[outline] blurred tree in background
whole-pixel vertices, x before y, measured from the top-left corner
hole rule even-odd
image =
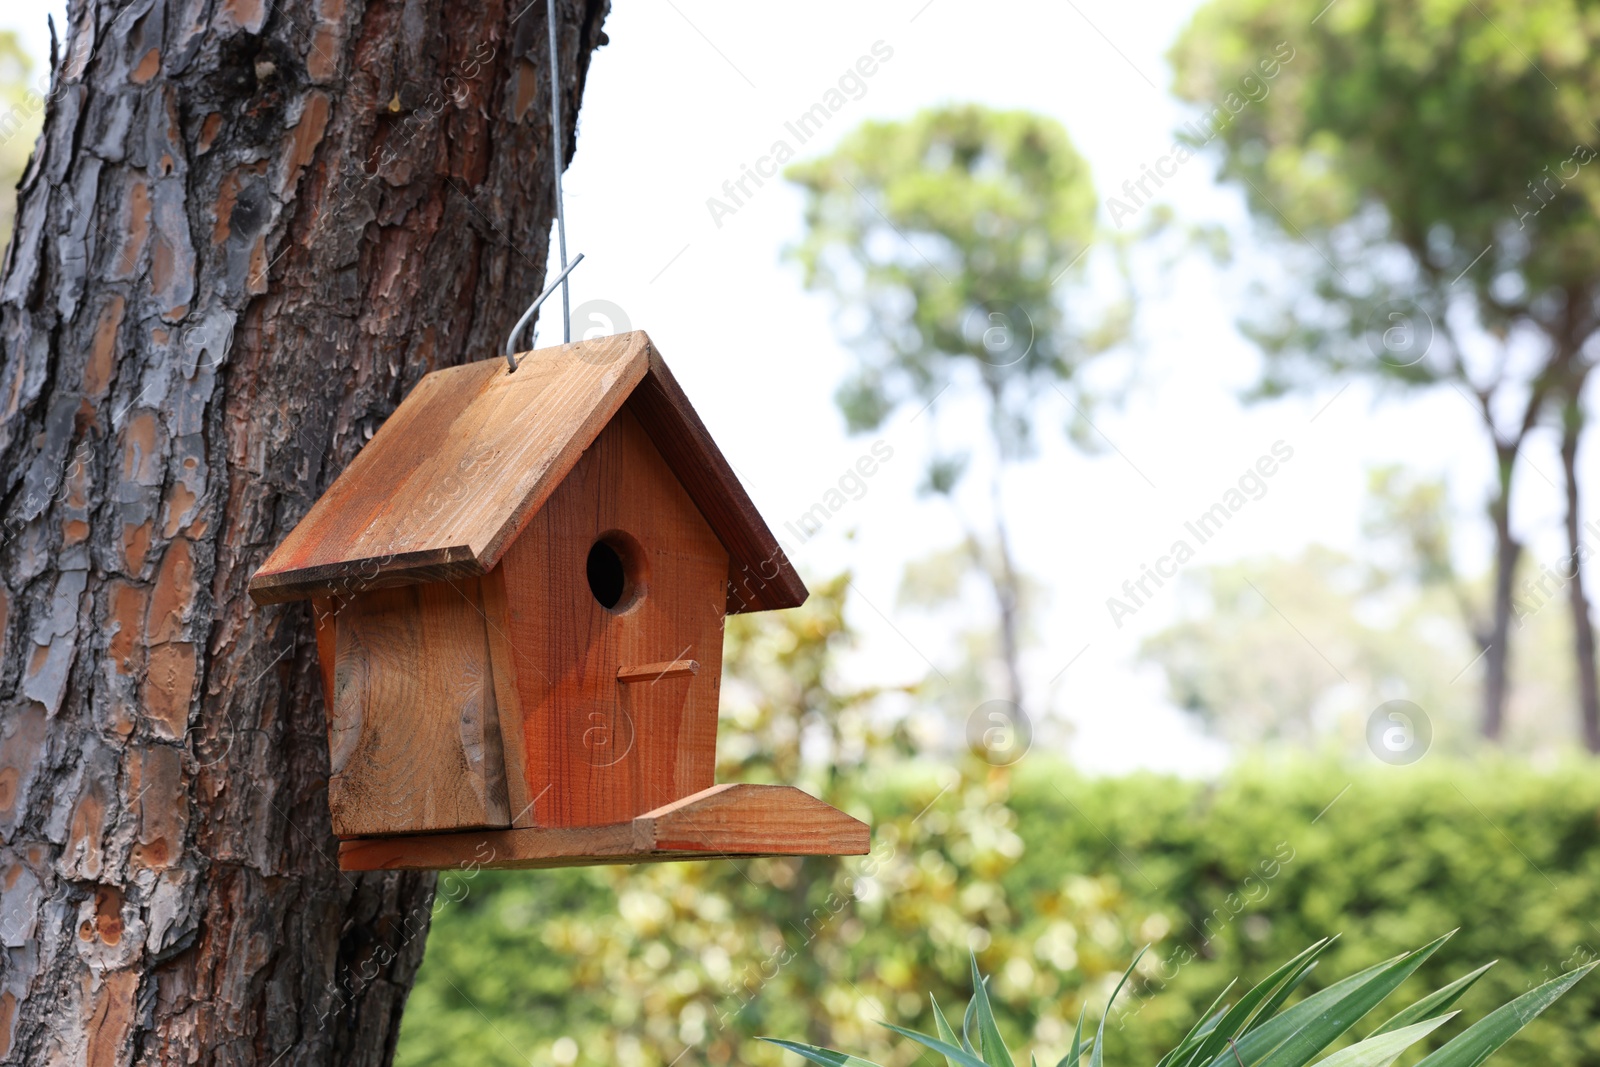
[[[1099,397],[1084,375],[1085,364],[1125,336],[1131,307],[1117,302],[1098,321],[1063,298],[1062,279],[1079,296],[1087,291],[1085,253],[1096,235],[1096,195],[1088,167],[1060,124],[1037,115],[965,105],[924,111],[905,122],[865,122],[825,158],[792,166],[786,175],[806,192],[805,237],[793,253],[804,268],[806,284],[833,297],[859,365],[836,395],[851,432],[875,429],[903,405],[916,405],[919,417],[954,385],[958,393],[975,386],[984,399],[995,462],[991,482],[992,532],[968,531],[962,554],[992,589],[998,615],[999,657],[1006,697],[1020,709],[1026,705],[1019,665],[1024,618],[1023,582],[1013,557],[1002,494],[1004,465],[1033,453],[1037,412],[1052,389],[1071,405],[1070,432],[1080,442],[1090,433],[1089,412]],[[942,449],[936,441],[924,488],[946,496],[954,491],[971,457]]]
[[[1491,740],[1502,736],[1517,567],[1524,548],[1510,522],[1514,476],[1523,444],[1542,418],[1558,417],[1566,477],[1568,551],[1580,553],[1579,490],[1575,465],[1600,309],[1600,166],[1595,166],[1600,76],[1592,60],[1600,33],[1600,6],[1586,0],[1436,0],[1390,4],[1371,0],[1217,0],[1201,10],[1172,52],[1180,97],[1231,117],[1209,125],[1223,155],[1222,177],[1241,184],[1254,216],[1286,239],[1310,245],[1275,274],[1276,299],[1245,326],[1268,355],[1261,393],[1324,385],[1329,375],[1365,375],[1396,386],[1452,388],[1474,406],[1492,440],[1496,478],[1488,509],[1496,540],[1490,608],[1474,630],[1486,665],[1481,729]],[[1583,739],[1600,752],[1600,701],[1587,599],[1580,572],[1566,586],[1574,628]],[[1241,76],[1286,46],[1293,51],[1270,93],[1234,107]]]
[[[1196,715],[1206,730],[1242,751],[1289,746],[1360,759],[1366,752],[1365,720],[1388,700],[1410,699],[1430,718],[1434,748],[1456,756],[1472,752],[1476,712],[1466,677],[1478,653],[1461,621],[1482,598],[1489,576],[1469,579],[1456,571],[1446,485],[1394,466],[1370,470],[1361,559],[1315,543],[1292,557],[1254,558],[1191,570],[1180,577],[1180,619],[1143,642],[1140,657],[1164,670],[1172,702]],[[1509,691],[1505,746],[1526,755],[1553,758],[1571,743],[1570,708],[1577,698],[1569,638],[1553,567],[1522,580],[1513,602],[1519,674]]]
[[[1333,549],[1313,545],[1295,557],[1254,559],[1189,571],[1183,578],[1186,609],[1180,621],[1144,642],[1142,656],[1164,668],[1174,702],[1197,714],[1210,731],[1244,750],[1287,744],[1308,749],[1335,747],[1355,756],[1365,749],[1365,717],[1384,699],[1404,697],[1419,703],[1434,720],[1434,734],[1452,738],[1460,751],[1459,704],[1449,693],[1451,679],[1466,668],[1474,655],[1456,633],[1448,605],[1437,598],[1393,598],[1393,588],[1367,566]]]
[[[1367,719],[1383,702],[1405,699],[1417,705],[1430,721],[1432,750],[1448,756],[1462,756],[1474,750],[1477,704],[1465,679],[1475,653],[1459,629],[1452,600],[1438,587],[1420,587],[1325,546],[1312,545],[1296,556],[1255,558],[1196,569],[1181,576],[1181,618],[1142,643],[1141,658],[1162,668],[1172,702],[1195,714],[1205,729],[1243,752],[1296,748],[1354,760],[1368,757]],[[1504,747],[1523,755],[1552,759],[1570,746],[1570,709],[1575,693],[1567,627],[1558,607],[1522,600],[1517,621],[1519,677],[1511,690]]]

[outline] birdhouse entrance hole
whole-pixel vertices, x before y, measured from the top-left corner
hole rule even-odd
[[[643,553],[632,537],[619,531],[611,531],[598,538],[588,553],[586,564],[588,586],[597,602],[610,613],[622,613],[632,607],[644,593],[643,568]]]

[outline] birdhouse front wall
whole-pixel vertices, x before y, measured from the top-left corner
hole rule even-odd
[[[358,837],[524,826],[579,827],[622,822],[713,786],[728,553],[626,404],[604,428],[488,575],[368,590],[316,602],[318,644],[329,721],[329,803],[336,835]]]
[[[712,786],[729,555],[633,413],[631,401],[618,412],[515,540],[484,584],[490,619],[504,617],[504,628],[490,627],[490,644],[503,663],[499,707],[505,742],[514,826],[577,827],[622,822]]]

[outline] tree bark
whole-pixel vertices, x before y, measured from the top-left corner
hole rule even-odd
[[[1569,553],[1566,566],[1570,571],[1567,591],[1574,639],[1574,665],[1577,674],[1581,737],[1588,751],[1600,754],[1600,677],[1597,673],[1596,639],[1583,572],[1583,561],[1587,553],[1581,523],[1581,491],[1577,469],[1578,452],[1586,421],[1581,400],[1589,370],[1585,367],[1568,386],[1563,401],[1560,450],[1564,479],[1565,501],[1565,529]]]
[[[1496,445],[1497,477],[1497,493],[1488,506],[1495,535],[1495,562],[1489,631],[1483,636],[1484,644],[1485,674],[1481,728],[1484,738],[1497,743],[1503,739],[1505,706],[1509,689],[1509,640],[1514,611],[1514,580],[1522,549],[1511,528],[1510,519],[1512,477],[1520,439],[1515,446]]]
[[[512,321],[540,288],[553,210],[545,4],[459,5],[381,0],[88,0],[74,3],[40,142],[19,190],[17,229],[0,276],[0,536],[0,1059],[8,1063],[384,1064],[391,1060],[434,900],[434,875],[339,873],[326,803],[327,747],[311,632],[305,607],[253,609],[244,591],[247,578],[423,374],[442,366],[495,356]],[[570,147],[592,50],[602,44],[607,0],[559,0],[563,124]]]

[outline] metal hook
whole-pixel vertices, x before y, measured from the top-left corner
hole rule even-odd
[[[564,269],[534,301],[517,322],[507,338],[504,353],[509,366],[509,372],[514,372],[518,366],[515,356],[517,339],[541,305],[555,290],[558,286],[564,286],[568,275],[585,257],[580,252],[568,267]]]
[[[537,309],[559,284],[562,289],[563,344],[570,343],[570,296],[566,280],[569,273],[584,258],[581,253],[568,265],[562,189],[562,174],[565,161],[564,156],[558,72],[558,44],[556,24],[556,0],[546,0],[550,78],[554,184],[559,260],[562,270],[556,279],[533,303],[518,321],[507,338],[505,353],[511,373],[518,369],[514,353],[516,339]]]
[[[547,0],[547,18],[550,73],[552,136],[554,152],[554,187],[560,264],[564,273],[567,269],[567,251],[565,235],[562,178],[565,162],[560,94],[556,18],[556,0]],[[568,288],[563,285],[563,343],[570,343],[570,310]]]

